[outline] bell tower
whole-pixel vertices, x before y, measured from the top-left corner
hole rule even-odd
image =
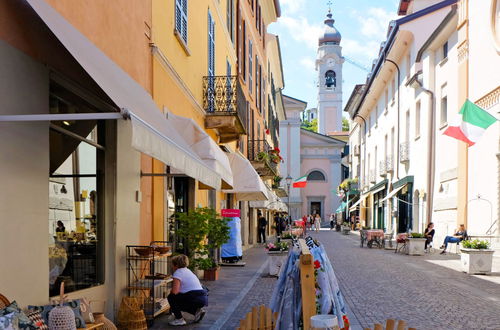
[[[319,133],[326,135],[333,132],[338,132],[342,130],[342,66],[344,62],[342,55],[342,49],[340,45],[341,39],[341,34],[333,25],[335,21],[330,9],[324,22],[324,33],[320,37],[318,43],[318,49],[316,63],[316,70],[318,73],[318,129]]]

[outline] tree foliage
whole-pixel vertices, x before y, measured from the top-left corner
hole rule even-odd
[[[349,120],[346,118],[342,118],[342,131],[349,131]]]
[[[316,132],[318,132],[318,123],[316,118],[310,121],[304,120],[301,124],[301,128],[311,131]]]

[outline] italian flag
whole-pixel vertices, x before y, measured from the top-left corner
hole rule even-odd
[[[487,128],[496,122],[498,120],[486,111],[481,108],[470,101],[466,100],[459,113],[460,119],[457,124],[448,127],[443,134],[462,141],[468,144],[469,147],[475,144],[481,137]]]
[[[299,178],[293,182],[293,188],[305,188],[307,183],[307,176],[304,176]]]

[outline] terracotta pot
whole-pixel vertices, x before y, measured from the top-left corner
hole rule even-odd
[[[104,313],[93,313],[95,323],[101,323],[105,324],[99,329],[104,330],[117,330],[117,328],[112,321],[111,321],[104,316]]]
[[[204,270],[204,280],[207,281],[214,281],[218,280],[219,274],[219,268],[212,268],[214,269]]]

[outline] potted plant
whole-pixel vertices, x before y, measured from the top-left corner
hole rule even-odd
[[[257,160],[263,162],[268,160],[269,158],[269,154],[267,152],[261,151],[262,152],[258,152],[257,156]]]
[[[461,260],[463,271],[469,274],[487,274],[491,273],[492,265],[492,261],[494,250],[490,250],[490,244],[488,241],[475,239],[476,240],[466,240],[462,241],[461,245]]]
[[[269,276],[278,276],[281,266],[285,263],[287,257],[287,253],[289,246],[287,242],[278,242],[266,244],[265,248],[266,248],[268,254],[269,266]]]
[[[423,234],[419,233],[411,233],[411,234],[408,240],[408,255],[423,255],[425,251],[425,243],[426,239]]]
[[[217,279],[219,268],[217,263],[218,259],[217,251],[229,238],[229,226],[227,225],[228,219],[220,217],[218,213],[212,208],[197,208],[186,213],[178,213],[179,227],[176,234],[184,240],[184,252],[191,260],[191,267],[204,270],[204,279],[213,280]]]
[[[350,234],[351,229],[349,224],[348,222],[344,222],[342,225],[342,232],[345,236],[346,235]]]

